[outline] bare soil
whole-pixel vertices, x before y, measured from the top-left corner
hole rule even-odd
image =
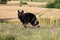
[[[12,1],[8,2],[6,5],[2,4],[4,5],[0,5],[0,19],[9,18],[13,18],[17,19],[18,15],[17,17],[17,10],[21,10],[19,11],[24,10],[26,12],[30,12],[35,14],[36,15],[38,16],[36,17],[46,18],[44,17],[52,18],[56,18],[54,17],[59,18],[60,18],[60,9],[54,9],[44,8],[36,7],[32,6],[34,7],[26,6],[21,6],[19,5],[19,1]],[[45,5],[47,3],[41,2],[42,3],[39,2],[28,2],[29,5]],[[41,17],[40,14],[43,14]]]

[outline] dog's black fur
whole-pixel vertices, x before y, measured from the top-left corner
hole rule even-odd
[[[39,22],[37,20],[36,16],[34,14],[30,13],[24,13],[23,9],[21,12],[18,10],[18,15],[19,21],[20,19],[23,24],[25,28],[27,24],[30,23],[31,23],[31,25],[35,26],[39,24]],[[39,26],[38,25],[38,27],[39,27]]]

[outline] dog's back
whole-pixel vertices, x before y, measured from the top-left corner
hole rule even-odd
[[[35,14],[34,16],[32,13],[25,13],[24,16],[25,21],[31,22],[35,20],[36,20]]]

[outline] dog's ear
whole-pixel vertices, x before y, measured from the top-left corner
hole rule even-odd
[[[22,10],[21,13],[24,13],[24,10]]]
[[[19,9],[18,12],[19,13],[20,13]]]

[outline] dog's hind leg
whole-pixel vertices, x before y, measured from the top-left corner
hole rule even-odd
[[[39,28],[40,27],[38,23],[37,27]]]
[[[27,23],[23,24],[25,29],[27,26],[26,27],[27,24],[25,24]]]

